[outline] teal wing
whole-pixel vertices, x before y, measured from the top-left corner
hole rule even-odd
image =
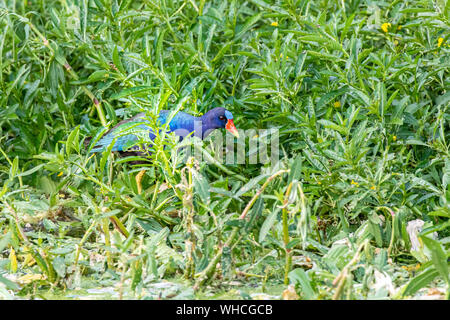
[[[111,151],[125,151],[139,140],[153,140],[155,137],[154,132],[150,125],[149,121],[145,117],[145,113],[141,113],[129,119],[122,121],[105,134],[97,143],[90,153],[105,151],[110,145],[114,143]],[[185,129],[189,132],[193,132],[193,119],[194,117],[183,112],[178,112],[171,121],[169,125],[169,131],[175,130],[181,128]],[[164,125],[170,113],[166,110],[162,110],[160,113],[158,118],[160,125]]]
[[[102,137],[91,151],[92,152],[100,152],[106,150],[110,145],[114,143],[111,151],[124,151],[139,141],[139,136],[146,140],[149,138],[153,141],[154,135],[147,119],[142,118],[144,114],[139,114],[134,117],[119,123]]]

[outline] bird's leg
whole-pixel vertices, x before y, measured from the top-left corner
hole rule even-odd
[[[138,192],[138,194],[141,194],[142,190],[141,181],[145,173],[146,169],[142,169],[136,176],[135,178],[137,186]]]

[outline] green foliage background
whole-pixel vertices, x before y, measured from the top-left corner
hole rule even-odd
[[[305,299],[396,299],[423,295],[423,287],[439,288],[448,298],[449,194],[450,169],[449,148],[449,37],[450,1],[265,1],[261,0],[239,1],[123,1],[117,0],[1,1],[0,6],[0,234],[0,297],[34,297],[49,291],[120,285],[120,297],[154,298],[158,295],[148,288],[166,278],[182,284],[173,292],[157,293],[165,298],[223,297],[250,298],[263,291],[277,299],[288,284],[293,284],[282,296]],[[96,138],[119,121],[142,111],[155,115],[162,109],[180,109],[198,115],[216,106],[224,106],[233,112],[238,129],[279,128],[282,164],[275,172],[267,165],[233,165],[179,162],[171,137],[159,136],[143,183],[144,191],[139,195],[134,177],[141,168],[105,153],[92,158],[83,143],[85,135]],[[407,229],[408,222],[419,218],[426,222],[419,236],[421,249],[413,251]],[[215,154],[210,140],[197,147],[210,156]]]

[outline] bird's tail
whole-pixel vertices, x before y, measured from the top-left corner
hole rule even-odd
[[[97,144],[98,145],[95,145],[89,153],[91,153],[100,152],[105,150],[105,147],[106,146]],[[84,145],[86,150],[88,149],[92,141],[93,137],[89,137],[91,136],[87,137],[86,137],[83,142]]]
[[[83,142],[84,145],[86,149],[88,148],[92,139],[92,137],[86,137]]]

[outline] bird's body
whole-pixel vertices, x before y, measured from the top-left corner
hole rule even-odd
[[[204,115],[200,117],[193,116],[184,112],[178,112],[172,117],[171,111],[167,110],[163,110],[158,114],[158,128],[151,128],[151,122],[146,118],[145,113],[140,113],[129,119],[120,122],[106,133],[95,145],[91,151],[92,153],[106,150],[113,144],[111,151],[118,151],[122,156],[139,155],[145,155],[148,151],[144,145],[144,152],[136,145],[139,141],[139,135],[148,135],[148,138],[153,141],[155,137],[155,132],[163,129],[169,119],[171,119],[167,127],[167,131],[175,133],[181,140],[189,135],[195,135],[203,140],[213,129],[225,128],[238,138],[238,133],[233,121],[233,117],[231,112],[222,107],[218,107],[209,111]],[[138,193],[142,192],[141,181],[146,169],[142,169],[136,176],[136,181]],[[141,163],[139,161],[134,163]]]
[[[235,135],[237,135],[237,131],[233,123],[233,116],[229,111],[222,107],[218,107],[211,110],[201,117],[196,117],[187,113],[179,111],[173,117],[167,127],[168,132],[173,132],[182,139],[189,135],[195,135],[203,139],[213,130],[219,128],[225,128]],[[100,152],[105,150],[113,143],[112,151],[125,152],[130,151],[135,149],[134,145],[139,141],[138,132],[148,134],[151,141],[155,138],[155,129],[151,127],[150,121],[145,117],[145,113],[140,113],[131,118],[120,122],[106,133],[96,144],[90,152]],[[159,114],[157,121],[159,126],[156,130],[161,130],[165,125],[171,115],[171,111],[167,110],[162,110]]]

